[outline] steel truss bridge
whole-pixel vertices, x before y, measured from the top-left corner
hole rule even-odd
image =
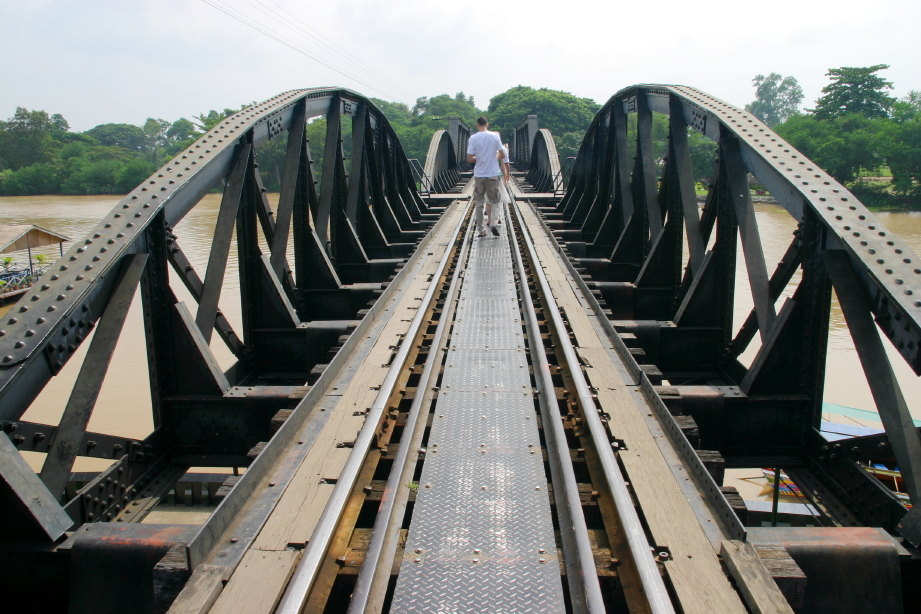
[[[470,129],[456,118],[434,136],[424,164],[408,160],[386,117],[358,93],[330,87],[287,92],[226,119],[127,195],[0,322],[0,579],[9,611],[36,612],[701,612],[909,612],[921,609],[920,515],[864,468],[867,461],[899,465],[905,490],[917,503],[921,442],[885,351],[882,331],[916,373],[921,372],[921,260],[839,183],[749,114],[688,86],[637,85],[617,92],[597,114],[573,163],[561,165],[552,136],[529,115],[511,136],[514,168],[511,203],[500,211],[499,237],[477,238],[471,218],[472,177],[465,155]],[[86,430],[137,288],[142,301],[148,366],[154,429],[144,440]],[[831,442],[820,433],[830,309],[835,290],[886,433]],[[808,503],[808,523],[758,513],[722,482],[725,468],[780,468]],[[749,189],[752,175],[798,223],[789,247],[779,262],[766,261]],[[223,191],[206,269],[196,271],[183,251],[180,221],[215,187]],[[23,421],[25,411],[86,341],[85,358],[57,425]],[[719,144],[706,202],[698,207],[689,151],[689,128]],[[258,171],[260,146],[287,138],[278,205],[271,207]],[[212,510],[203,525],[152,524],[144,518],[167,502]],[[328,119],[321,168],[315,167],[304,126],[317,115]],[[195,482],[190,467],[246,467],[218,483]],[[667,153],[653,152],[652,113],[668,114]],[[110,468],[89,477],[72,473],[76,457],[110,459]],[[736,262],[741,248],[751,296],[736,296]],[[223,371],[210,347],[215,334],[235,358]],[[239,292],[222,291],[231,262],[239,268]],[[236,330],[221,307],[238,301],[243,326]],[[743,323],[732,322],[736,301],[755,305]],[[38,473],[25,460],[25,450],[47,454]],[[759,347],[749,367],[738,359],[753,342]],[[177,283],[194,302],[177,300]],[[342,146],[350,122],[351,150]]]

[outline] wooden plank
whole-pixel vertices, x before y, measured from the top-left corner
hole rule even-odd
[[[211,610],[211,614],[269,614],[273,612],[301,555],[301,550],[285,550],[273,552],[250,550],[244,556],[237,571],[230,579]],[[239,573],[246,570],[250,573]]]
[[[169,609],[167,614],[201,614],[209,611],[218,598],[223,588],[223,576],[226,571],[226,566],[199,565]]]
[[[188,558],[185,543],[179,543],[172,547],[153,568],[153,584],[155,600],[159,611],[167,610],[179,595],[190,577],[188,566]]]
[[[795,610],[803,607],[805,590],[807,583],[807,578],[805,574],[781,544],[769,545],[754,544],[755,549],[773,579],[791,607]]]
[[[793,610],[787,602],[752,545],[744,542],[727,540],[721,543],[721,555],[727,567],[734,578],[740,591],[753,614],[793,614]]]
[[[592,325],[587,312],[580,304],[573,287],[568,283],[553,286],[559,305],[567,306],[566,315],[577,339],[577,352],[586,364],[585,373],[592,386],[597,389],[597,397],[603,411],[611,416],[608,425],[614,436],[627,442],[627,449],[618,453],[656,546],[668,546],[672,556],[664,565],[685,614],[709,614],[713,612],[745,614],[745,608],[722,569],[720,562],[647,424],[641,407],[635,401],[605,348],[606,339],[602,339]],[[561,280],[566,278],[564,267],[555,250],[542,250],[541,263],[548,276]],[[523,216],[534,240],[550,243],[529,207],[522,207]]]

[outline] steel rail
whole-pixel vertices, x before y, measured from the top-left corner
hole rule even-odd
[[[409,490],[402,491],[400,486],[411,480],[417,463],[410,460],[424,433],[424,428],[417,431],[419,425],[425,426],[425,422],[419,420],[422,408],[428,395],[417,392],[409,411],[398,451],[384,490],[364,559],[353,591],[348,613],[381,612],[389,578],[390,569],[385,563],[392,560],[406,508]],[[417,391],[427,390],[444,356],[445,348],[440,347],[446,331],[452,323],[449,317],[450,307],[459,288],[462,265],[468,253],[474,225],[469,223],[458,257],[458,264],[452,277],[445,299],[445,307],[432,339],[430,350],[417,386]],[[382,557],[385,565],[381,567]]]
[[[604,426],[601,421],[590,389],[579,366],[580,362],[570,341],[558,307],[554,301],[548,300],[548,312],[558,333],[559,343],[567,363],[572,367],[570,371],[589,432],[597,451],[605,479],[611,492],[627,543],[634,560],[650,609],[655,614],[674,614],[675,610],[650,550],[650,546],[617,461]],[[540,262],[517,203],[513,202],[521,233],[533,263]],[[539,281],[543,295],[549,298],[553,296],[549,284],[541,266],[535,266],[534,271]]]
[[[364,424],[342,471],[331,496],[320,518],[297,567],[276,610],[276,614],[298,614],[305,604],[347,503],[374,438],[381,418],[387,406],[394,387],[427,312],[446,267],[450,259],[450,246],[456,242],[462,225],[458,225],[453,234],[439,266],[404,337],[390,368],[368,413]],[[471,206],[469,201],[461,219],[467,218]]]
[[[745,541],[747,535],[745,528],[729,504],[716,481],[707,469],[644,372],[614,327],[611,320],[606,317],[597,317],[599,324],[611,343],[624,368],[633,380],[638,383],[641,394],[657,419],[662,430],[666,434],[688,473],[693,479],[701,498],[702,507],[692,500],[691,505],[711,543],[717,545],[724,539]],[[603,314],[603,308],[571,261],[563,252],[562,247],[545,221],[535,210],[535,216],[547,235],[551,244],[592,310],[597,314]]]
[[[512,217],[507,207],[505,213],[515,265],[519,275],[522,308],[526,316],[529,339],[529,346],[534,374],[540,385],[544,432],[550,463],[555,502],[561,531],[564,558],[573,610],[602,613],[606,610],[598,579],[593,552],[582,508],[578,486],[571,460],[563,457],[563,450],[569,450],[566,434],[562,422],[554,412],[556,395],[550,371],[550,366],[541,339],[538,321],[532,298],[527,286],[527,276],[520,250],[512,234]],[[535,268],[540,267],[539,263],[535,262]]]

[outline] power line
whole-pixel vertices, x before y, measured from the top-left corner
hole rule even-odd
[[[260,0],[253,0],[258,4],[275,14],[269,13],[255,6],[251,0],[244,0],[249,4],[266,15],[294,31],[299,31],[299,35],[305,38],[311,39],[316,43],[322,46],[359,70],[378,80],[383,84],[411,97],[411,93],[406,90],[354,56],[318,31],[311,27],[299,18],[274,2],[269,1],[277,10],[270,7]],[[291,24],[291,19],[302,25]],[[286,17],[280,13],[286,13]]]
[[[391,98],[392,93],[384,91],[379,87],[370,84],[358,78],[335,65],[320,58],[307,51],[292,41],[255,20],[245,15],[233,8],[225,5],[217,0],[201,0],[206,4],[222,12],[249,27],[261,33],[328,68],[370,89]]]

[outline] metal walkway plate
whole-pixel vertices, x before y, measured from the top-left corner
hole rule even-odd
[[[516,613],[565,612],[565,607],[528,366],[508,237],[503,227],[500,238],[475,239],[465,274],[428,447],[391,611],[402,613]]]

